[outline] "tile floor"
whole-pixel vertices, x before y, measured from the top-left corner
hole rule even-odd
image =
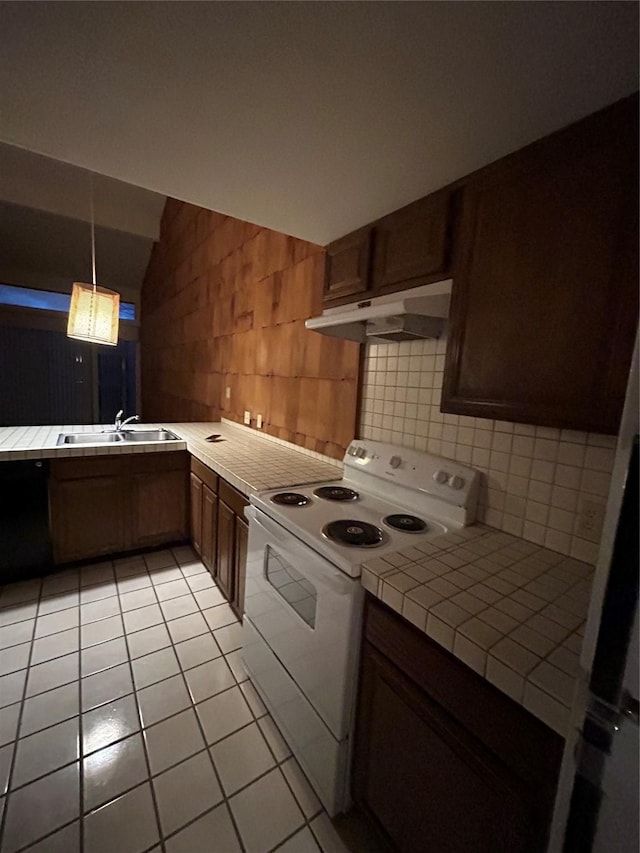
[[[346,850],[244,672],[240,658],[241,626],[194,551],[186,547],[75,568],[0,588],[0,853],[145,853],[265,853],[274,849],[286,853],[332,853]]]

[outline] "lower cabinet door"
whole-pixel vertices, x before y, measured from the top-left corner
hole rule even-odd
[[[218,530],[217,553],[217,569],[216,582],[227,599],[231,601],[233,596],[234,548],[234,532],[235,512],[222,501],[218,500]]]
[[[133,503],[131,541],[130,547],[145,547],[184,539],[187,535],[187,512],[185,478],[184,470],[163,471],[139,473],[133,474]]]
[[[354,766],[354,793],[356,801],[373,817],[399,852],[436,851],[440,853],[520,853],[537,849],[529,832],[527,803],[515,776],[495,759],[484,747],[424,694],[383,656],[364,648],[357,744]]]
[[[126,547],[126,529],[121,476],[117,475],[51,481],[51,528],[55,562],[58,563],[123,551]]]
[[[192,473],[190,475],[190,522],[192,543],[197,553],[202,557],[202,498],[203,484],[199,477]]]
[[[215,578],[217,571],[216,560],[217,548],[217,538],[218,520],[217,511],[218,499],[216,494],[203,482],[201,500],[201,548],[200,553],[202,561]]]

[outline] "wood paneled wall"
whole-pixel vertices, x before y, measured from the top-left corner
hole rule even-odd
[[[141,294],[142,417],[150,421],[189,421],[216,420],[223,416],[241,423],[245,409],[251,412],[253,426],[257,414],[263,415],[265,432],[339,459],[355,434],[359,356],[359,345],[305,330],[304,320],[321,311],[325,252],[317,245],[169,198],[163,214],[160,241],[154,246]]]

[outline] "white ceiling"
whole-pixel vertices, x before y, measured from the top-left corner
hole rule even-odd
[[[62,3],[3,2],[0,6],[0,140],[134,184],[323,244],[637,89],[638,5],[634,2],[575,2],[192,2]]]

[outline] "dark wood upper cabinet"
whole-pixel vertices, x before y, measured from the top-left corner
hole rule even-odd
[[[638,317],[638,99],[634,95],[477,172],[464,182],[464,200],[458,237],[442,403],[445,412],[605,433],[617,433]]]
[[[327,246],[325,274],[324,301],[330,301],[363,293],[370,289],[369,269],[370,265],[372,230],[369,226],[344,237]]]
[[[433,276],[444,274],[448,264],[448,240],[451,193],[446,190],[435,193],[409,205],[379,220],[375,226],[375,244],[372,277],[373,289],[382,293],[421,285],[433,280]]]

